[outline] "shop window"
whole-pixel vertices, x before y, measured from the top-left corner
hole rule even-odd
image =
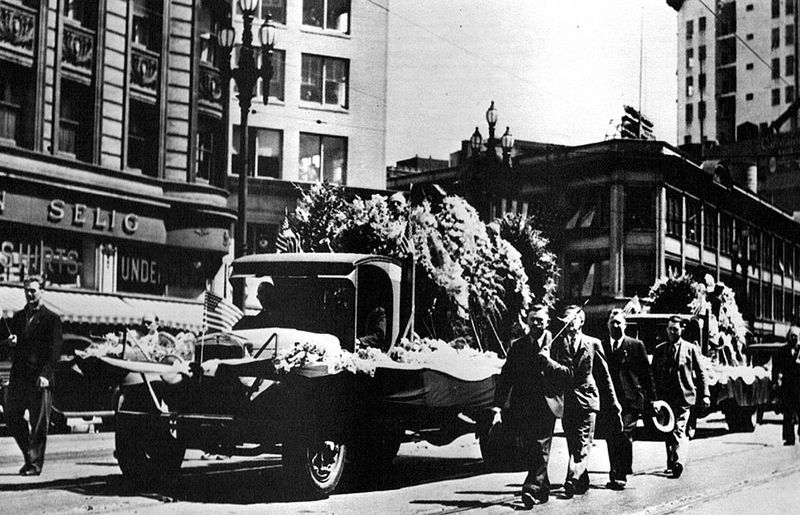
[[[342,185],[346,185],[347,159],[347,138],[306,133],[300,133],[299,173],[298,177],[300,181],[316,182],[323,181]]]
[[[768,319],[773,319],[773,295],[769,284],[766,283],[762,285],[761,290],[762,295],[761,299],[763,303],[762,308],[762,314],[763,318]]]
[[[654,219],[655,221],[653,194],[651,188],[641,187],[625,187],[625,209],[624,230],[648,229],[652,230],[655,226]]]
[[[313,26],[346,34],[350,32],[350,0],[303,0],[303,25]]]
[[[685,201],[686,213],[686,240],[695,243],[699,243],[701,231],[700,206],[699,201],[690,197],[686,197]]]
[[[610,262],[606,259],[589,258],[570,262],[568,279],[569,299],[577,299],[600,296],[607,296],[611,294],[610,273]]]
[[[722,213],[720,216],[719,238],[720,242],[720,252],[726,255],[732,255],[733,231],[733,224],[732,219],[729,215]]]
[[[773,266],[772,257],[773,259],[773,239],[771,235],[764,234],[762,237],[762,243],[761,248],[762,252],[761,259],[762,267],[766,270],[772,270]]]
[[[609,214],[607,189],[592,189],[584,191],[574,196],[575,200],[571,209],[571,215],[568,219],[565,225],[565,229],[569,230],[576,229],[603,229],[608,227],[609,221]]]
[[[93,132],[93,97],[91,88],[85,85],[74,82],[67,79],[62,79],[60,97],[60,116],[57,149],[61,152],[73,155],[77,160],[91,162],[92,158]]]
[[[158,111],[156,106],[147,103],[131,100],[129,114],[127,162],[128,167],[141,170],[143,174],[153,177],[158,177],[158,151],[159,147],[158,140],[159,129],[158,124]]]
[[[682,202],[680,194],[672,190],[667,190],[666,203],[666,234],[680,239],[682,232]]]
[[[249,139],[250,159],[248,176],[263,178],[282,178],[282,141],[283,135],[282,131],[262,128],[249,127]],[[241,165],[239,156],[240,127],[235,125],[231,142],[232,146],[232,173],[237,175]]]
[[[303,54],[302,58],[301,85],[301,101],[343,108],[348,108],[348,88],[349,62],[344,59]]]
[[[718,226],[717,219],[717,210],[710,206],[704,205],[703,220],[704,246],[709,249],[713,250],[717,249]]]

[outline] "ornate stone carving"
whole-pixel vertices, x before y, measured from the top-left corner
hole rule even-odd
[[[6,3],[0,3],[0,43],[8,45],[29,55],[33,55],[33,48],[36,31],[36,11],[24,6]]]

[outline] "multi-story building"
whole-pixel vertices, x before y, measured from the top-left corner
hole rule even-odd
[[[685,270],[700,280],[706,273],[734,288],[740,308],[756,334],[785,334],[790,318],[800,316],[800,224],[789,214],[734,183],[724,165],[703,166],[666,143],[634,140],[613,140],[575,147],[543,146],[536,155],[518,159],[513,168],[487,165],[479,159],[469,160],[460,166],[389,179],[390,188],[407,189],[411,186],[438,183],[448,191],[469,194],[492,217],[509,212],[532,217],[551,239],[562,271],[558,297],[566,303],[589,301],[586,309],[593,321],[602,324],[609,308],[623,306],[633,295],[646,296],[656,278]]]
[[[262,84],[258,85],[249,119],[250,165],[248,185],[247,216],[248,252],[272,251],[278,229],[286,211],[293,212],[299,189],[317,182],[325,181],[356,189],[385,190],[385,146],[387,67],[388,10],[371,3],[346,0],[260,0],[253,24],[257,28],[270,14],[276,35],[273,63],[274,74],[269,86],[269,102],[265,105],[262,100]],[[230,112],[231,128],[230,140],[232,156],[228,165],[230,191],[236,193],[238,185],[240,126],[239,107],[235,90],[231,96]],[[242,17],[237,5],[232,14],[237,35],[242,33]],[[237,195],[229,196],[229,207],[237,208]],[[237,63],[237,52],[235,48],[232,62]]]
[[[229,5],[215,0],[10,0],[0,2],[0,265],[0,308],[5,315],[25,304],[20,281],[32,273],[43,273],[53,289],[45,298],[68,324],[128,323],[153,310],[167,326],[200,328],[202,305],[198,301],[217,276],[230,245],[234,212],[228,208],[224,169],[227,153],[223,98],[212,30],[229,16]]]

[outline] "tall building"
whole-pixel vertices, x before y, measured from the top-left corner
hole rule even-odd
[[[26,275],[43,274],[52,288],[44,300],[63,317],[69,331],[101,331],[86,325],[125,324],[140,320],[144,312],[155,312],[166,327],[200,329],[203,292],[212,286],[230,246],[234,212],[228,208],[224,180],[226,123],[211,29],[229,17],[228,4],[214,0],[12,0],[0,2],[0,310],[5,315],[25,304],[21,284]]]
[[[388,11],[369,2],[352,2],[348,0],[260,0],[253,23],[257,29],[269,14],[275,27],[276,39],[273,61],[274,74],[269,86],[269,101],[265,106],[262,99],[262,84],[258,84],[249,119],[250,165],[248,185],[247,216],[247,252],[273,251],[275,237],[286,211],[293,212],[299,189],[323,181],[358,189],[385,190],[385,153]],[[235,89],[230,96],[230,138],[231,158],[228,165],[230,191],[229,206],[236,209],[239,165],[240,115]],[[242,33],[242,15],[236,5],[233,10],[233,21],[238,36]],[[237,63],[238,51],[234,49],[232,63]]]

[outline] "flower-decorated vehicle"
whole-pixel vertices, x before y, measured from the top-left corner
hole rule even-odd
[[[225,455],[255,455],[268,452],[281,452],[287,484],[297,495],[326,496],[336,489],[343,474],[376,473],[392,462],[402,441],[423,440],[441,446],[468,432],[478,432],[479,422],[491,417],[495,380],[503,362],[495,355],[433,339],[420,339],[410,330],[414,307],[413,263],[407,266],[392,258],[363,254],[303,253],[244,256],[234,261],[231,282],[235,287],[255,291],[260,283],[269,282],[272,302],[262,314],[248,318],[246,328],[201,337],[195,344],[193,361],[173,364],[143,363],[105,357],[103,362],[130,372],[117,408],[116,456],[124,476],[141,485],[170,478],[178,472],[187,447]],[[377,307],[386,316],[381,341],[369,340]]]

